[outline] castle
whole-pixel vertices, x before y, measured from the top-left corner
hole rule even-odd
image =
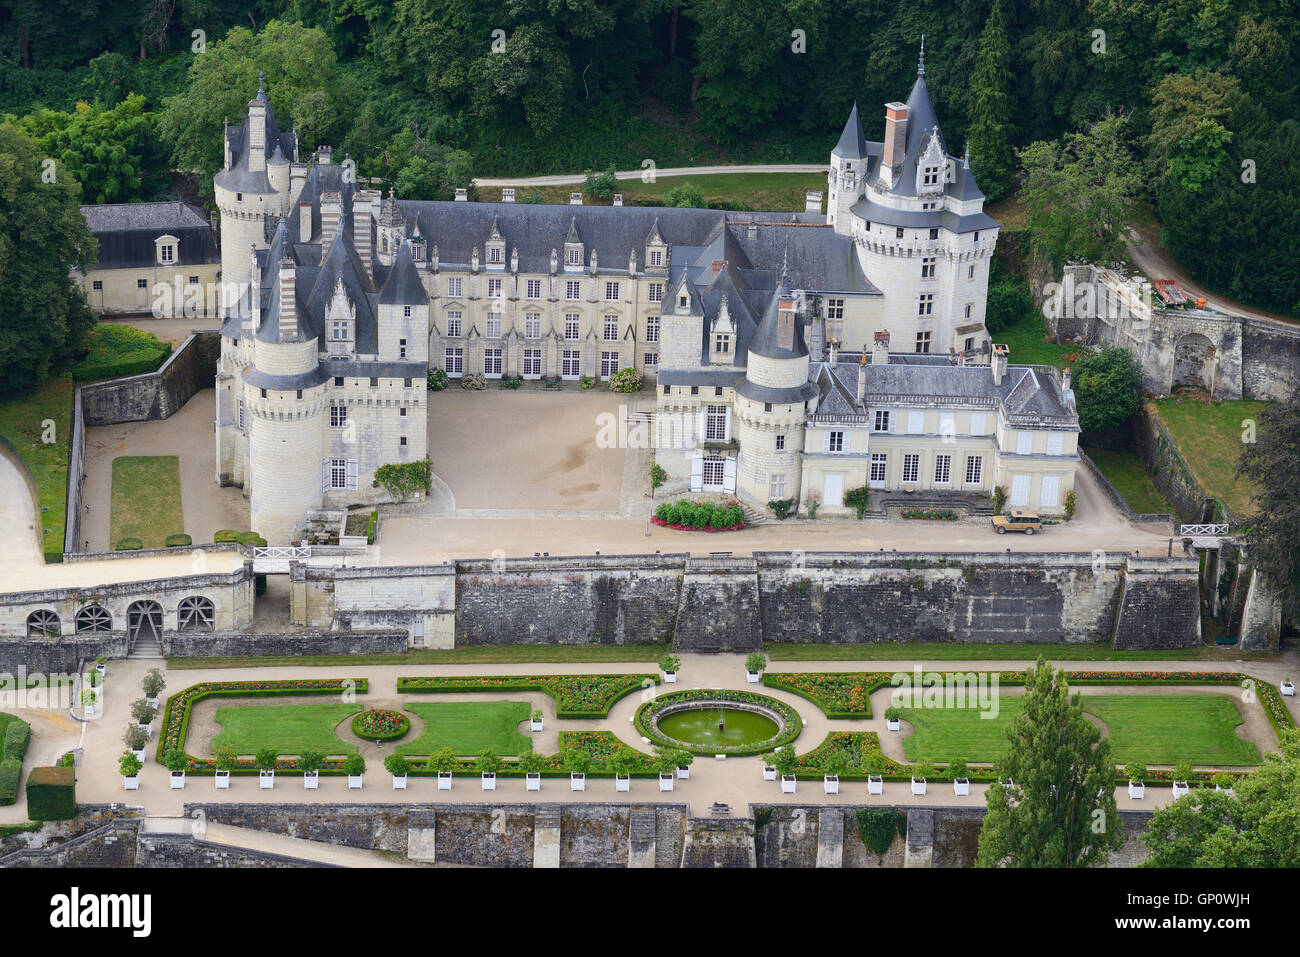
[[[886,104],[884,142],[867,142],[856,104],[831,155],[826,216],[818,203],[797,214],[622,206],[517,204],[511,189],[496,203],[406,201],[361,188],[323,146],[309,163],[299,157],[295,134],[280,131],[263,91],[249,103],[246,125],[226,128],[224,166],[213,181],[221,217],[223,287],[241,290],[226,302],[217,386],[217,480],[242,485],[250,499],[251,525],[275,545],[295,539],[309,508],[374,502],[383,496],[371,483],[379,465],[422,459],[427,447],[426,372],[570,381],[638,368],[655,389],[659,462],[673,481],[696,491],[739,495],[757,504],[784,497],[843,513],[845,493],[852,488],[982,494],[1005,485],[1010,503],[1058,515],[1073,484],[1078,427],[1069,379],[1046,367],[1009,366],[1006,349],[992,344],[983,324],[989,265],[999,225],[988,216],[967,160],[948,154],[926,87],[923,55],[908,102]]]

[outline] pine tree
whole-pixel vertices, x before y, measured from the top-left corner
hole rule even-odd
[[[1008,37],[1003,0],[995,0],[980,39],[971,84],[969,116],[969,134],[973,168],[978,182],[989,200],[994,201],[1004,195],[1013,160],[1010,139],[1013,102],[1011,93],[1012,75],[1010,68],[1011,46]]]

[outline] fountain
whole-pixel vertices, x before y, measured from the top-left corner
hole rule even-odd
[[[746,691],[694,689],[689,691],[669,692],[642,704],[634,717],[637,729],[658,746],[684,749],[697,754],[755,754],[774,749],[794,739],[803,726],[797,711],[778,700]]]

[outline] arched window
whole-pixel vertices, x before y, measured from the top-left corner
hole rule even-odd
[[[90,604],[78,611],[75,617],[75,629],[77,633],[107,633],[112,631],[112,615],[99,604]]]
[[[211,600],[202,596],[191,596],[182,599],[178,604],[177,613],[177,626],[179,631],[186,632],[213,631],[214,626],[214,606]]]
[[[47,609],[39,609],[29,614],[27,618],[27,638],[47,639],[58,638],[61,633],[60,618],[54,611]]]
[[[163,621],[162,608],[155,600],[139,600],[128,606],[127,614],[128,651],[133,650],[137,641],[142,638],[150,642],[156,642],[161,638]]]

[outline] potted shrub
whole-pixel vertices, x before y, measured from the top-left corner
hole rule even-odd
[[[216,749],[214,756],[214,764],[215,768],[214,777],[216,789],[230,789],[231,772],[237,764],[237,755],[233,748],[226,746]]]
[[[883,775],[886,765],[884,754],[877,750],[868,755],[863,763],[864,769],[867,773],[868,795],[883,795]]]
[[[437,773],[437,790],[451,790],[453,773],[459,766],[459,761],[453,750],[448,746],[444,746],[432,754],[428,763]]]
[[[264,748],[257,751],[255,755],[255,763],[259,770],[259,789],[272,789],[274,785],[275,771],[278,760],[278,752],[271,748]]]
[[[1128,795],[1131,799],[1140,800],[1144,798],[1145,787],[1144,782],[1146,767],[1139,763],[1133,762],[1124,767],[1123,772],[1129,780],[1128,787]]]
[[[319,789],[319,772],[325,761],[325,757],[323,753],[311,751],[301,754],[297,763],[298,768],[303,771],[304,789]]]
[[[615,777],[616,792],[630,792],[631,770],[635,759],[632,753],[625,749],[619,749],[610,756],[607,763],[610,771],[614,773]]]
[[[83,687],[81,695],[81,700],[83,707],[83,713],[86,718],[93,718],[96,714],[96,707],[97,695],[96,690],[92,687]]]
[[[146,699],[138,699],[132,703],[130,711],[132,716],[136,721],[140,729],[145,733],[146,737],[151,737],[151,725],[157,714],[157,708],[149,704]]]
[[[681,750],[676,750],[672,752],[674,758],[677,778],[685,780],[690,778],[690,766],[693,762],[694,758],[693,754],[687,751]]]
[[[1280,688],[1282,694],[1288,696],[1294,696],[1295,692],[1295,687],[1288,674],[1281,683]]]
[[[675,754],[672,750],[655,748],[654,761],[658,774],[659,788],[660,792],[673,792],[675,779],[674,773],[675,767]]]
[[[570,771],[571,785],[571,791],[585,791],[585,777],[591,763],[591,757],[585,750],[571,748],[564,753],[563,762],[566,768]]]
[[[970,790],[970,782],[968,776],[968,765],[965,759],[958,758],[949,762],[947,769],[947,774],[953,784],[955,796],[969,796]]]
[[[775,781],[777,777],[777,771],[775,763],[776,759],[776,752],[768,752],[762,756],[763,764],[763,781]]]
[[[124,789],[129,790],[137,790],[139,786],[139,774],[143,766],[142,761],[131,751],[127,751],[119,758],[119,769],[124,781]]]
[[[123,737],[123,742],[139,761],[145,761],[145,748],[148,736],[138,725],[128,724]]]
[[[849,756],[844,750],[835,750],[824,762],[823,768],[824,794],[839,794],[839,778],[848,772],[850,761]]]
[[[1172,788],[1174,800],[1190,793],[1190,782],[1193,771],[1191,764],[1183,761],[1174,767],[1173,774]]]
[[[796,794],[796,781],[795,770],[797,759],[793,746],[788,744],[776,752],[775,765],[781,780],[782,793]]]
[[[526,791],[541,791],[541,772],[546,762],[542,755],[535,752],[529,751],[521,755],[518,760],[518,766],[524,772]]]
[[[188,765],[188,757],[184,752],[178,749],[174,749],[167,754],[164,762],[170,773],[170,789],[183,789]]]
[[[530,731],[537,732],[544,730],[543,713],[541,709],[532,709],[530,716]]]
[[[681,662],[680,657],[672,654],[666,654],[659,660],[659,665],[664,674],[665,683],[676,683],[677,675]]]
[[[347,776],[349,789],[361,789],[363,785],[363,777],[365,769],[365,760],[358,754],[353,754],[346,758],[343,765],[344,772]]]
[[[407,789],[407,782],[410,769],[410,762],[400,754],[391,753],[384,760],[384,767],[393,776],[393,790]]]
[[[889,731],[896,732],[901,730],[901,714],[900,709],[894,706],[890,706],[885,713],[887,728]]]
[[[1226,772],[1221,771],[1214,774],[1211,779],[1216,792],[1223,792],[1232,795],[1234,792],[1232,776]]]
[[[501,759],[492,749],[484,749],[476,759],[476,764],[481,774],[481,790],[486,791],[495,791],[497,773],[503,764]]]
[[[145,695],[145,700],[157,710],[159,703],[159,697],[167,684],[160,669],[155,667],[148,670],[142,680],[142,689]]]
[[[756,651],[749,654],[745,660],[745,665],[747,673],[747,681],[750,683],[758,683],[761,679],[761,672],[765,669],[767,661],[765,655],[761,652]]]
[[[107,658],[103,656],[96,657],[95,668],[101,678],[106,677],[107,662]]]
[[[915,796],[924,796],[927,792],[927,778],[933,775],[933,765],[927,760],[921,760],[914,765],[911,775],[911,793]]]

